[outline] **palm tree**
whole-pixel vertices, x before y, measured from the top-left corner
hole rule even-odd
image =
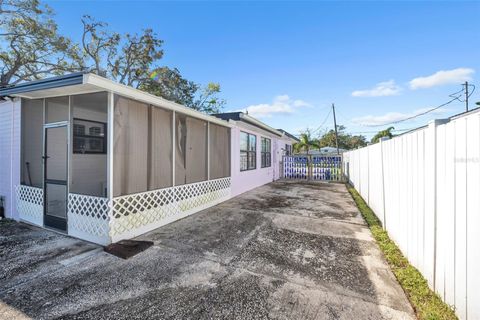
[[[295,153],[299,153],[305,150],[307,154],[308,154],[311,149],[314,148],[320,148],[318,141],[312,137],[311,131],[308,128],[305,132],[301,133],[300,137],[300,141],[294,144],[293,147]]]

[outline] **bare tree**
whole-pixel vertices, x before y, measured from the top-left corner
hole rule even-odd
[[[37,0],[0,0],[0,87],[28,80],[39,79],[49,74],[61,74],[67,71],[77,70],[71,59],[76,50],[70,40],[57,34],[57,25],[53,19],[53,14],[49,6],[42,6]]]

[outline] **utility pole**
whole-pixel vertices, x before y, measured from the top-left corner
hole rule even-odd
[[[469,85],[467,80],[464,85],[465,87],[465,94],[466,112],[470,111],[469,110],[469,103],[468,99],[469,99],[468,87]]]
[[[336,143],[337,155],[339,155],[338,137],[338,134],[336,120],[335,108],[334,103],[332,103],[332,107],[334,123],[335,133],[335,139]]]

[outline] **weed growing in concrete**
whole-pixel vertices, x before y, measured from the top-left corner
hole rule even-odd
[[[356,203],[361,213],[368,225],[381,250],[382,250],[391,269],[404,290],[414,309],[418,318],[422,320],[443,320],[458,319],[451,307],[444,303],[438,295],[429,288],[427,281],[418,270],[411,265],[394,242],[389,238],[388,234],[382,227],[381,223],[374,213],[355,189],[351,186],[347,185],[348,190]]]

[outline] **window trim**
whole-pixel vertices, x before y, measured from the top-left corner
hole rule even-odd
[[[107,154],[107,123],[99,121],[91,120],[80,118],[73,118],[72,124],[72,128],[75,124],[75,120],[84,121],[102,125],[104,130],[103,129],[104,134],[102,138],[102,136],[96,136],[88,134],[80,135],[76,135],[74,130],[72,130],[72,153],[75,154]],[[73,142],[77,136],[78,139],[79,138],[88,138],[99,139],[97,140],[103,139],[103,150],[101,151],[94,151],[76,152],[74,148],[73,147]]]
[[[268,168],[272,166],[271,141],[272,141],[271,138],[263,137],[261,137],[261,168]],[[264,143],[263,145],[263,141],[268,141],[269,143],[269,149],[268,151],[264,151],[263,149]],[[268,165],[263,161],[265,155],[265,161],[267,156],[268,154],[269,162],[268,160]]]
[[[247,148],[246,150],[242,150],[240,145],[240,172],[248,171],[257,169],[257,135],[248,132],[242,131],[240,131],[240,137],[243,133],[247,135]],[[247,167],[246,169],[242,169],[241,162],[242,154],[246,154],[247,160]],[[250,136],[254,136],[255,140],[254,150],[250,150],[251,145],[250,144]],[[250,154],[254,155],[253,167],[250,167]],[[241,138],[240,141],[241,143]]]

